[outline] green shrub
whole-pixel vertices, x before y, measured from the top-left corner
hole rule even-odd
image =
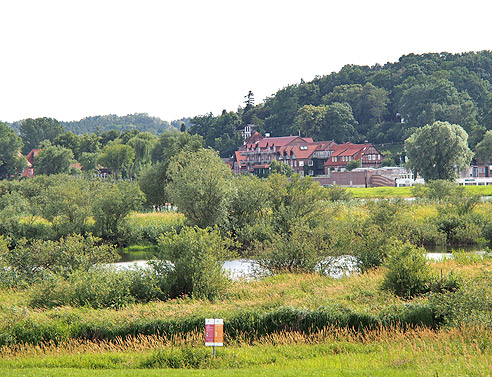
[[[431,280],[430,269],[424,248],[419,248],[409,243],[403,243],[396,241],[391,251],[387,264],[388,270],[386,271],[382,285],[382,288],[390,291],[403,298],[410,298],[428,291]]]
[[[353,169],[360,168],[361,166],[361,160],[352,160],[347,163],[346,168],[348,171],[352,171]]]
[[[131,282],[128,271],[112,269],[105,267],[100,267],[85,271],[77,271],[70,276],[70,304],[74,306],[82,306],[87,305],[96,308],[119,308],[135,302],[135,300],[132,296],[130,290]]]
[[[25,239],[21,239],[13,249],[5,251],[0,255],[0,259],[3,264],[14,272],[22,279],[28,282],[31,282],[38,278],[42,278],[46,273],[54,273],[66,276],[77,270],[87,270],[92,266],[99,263],[108,263],[113,262],[118,258],[118,254],[113,246],[102,244],[98,244],[101,240],[90,235],[87,238],[80,235],[74,235],[55,241],[34,240],[30,243]]]
[[[381,266],[385,261],[389,251],[393,238],[389,235],[377,225],[366,225],[358,230],[350,241],[350,248],[352,255],[357,258],[357,267],[360,272],[365,272],[373,268]]]
[[[158,249],[158,259],[153,262],[154,271],[159,274],[166,283],[169,290],[168,293],[170,297],[178,297],[187,295],[200,298],[213,299],[220,295],[230,282],[222,268],[222,262],[233,254],[228,250],[231,243],[228,239],[223,239],[217,229],[207,229],[184,227],[179,234],[175,231],[169,235],[162,235],[159,240]]]
[[[130,280],[130,294],[136,302],[147,302],[157,300],[162,300],[167,298],[164,292],[168,292],[167,286],[167,282],[162,279],[165,277],[157,275],[153,269],[149,268],[135,268],[127,272]]]
[[[482,231],[482,235],[486,242],[488,242],[489,246],[492,246],[492,221],[489,221],[484,227]]]
[[[256,260],[260,267],[273,273],[284,272],[286,271],[300,273],[313,272],[320,268],[320,264],[327,258],[327,244],[322,228],[317,228],[311,229],[304,225],[299,225],[299,227],[293,228],[290,234],[276,234],[271,241],[266,241],[256,246],[259,251],[259,258]]]
[[[352,193],[348,191],[345,187],[338,185],[330,185],[328,186],[324,186],[325,188],[325,193],[327,197],[330,201],[344,201],[348,200],[352,197]]]
[[[483,232],[482,218],[479,215],[469,214],[460,215],[450,210],[441,210],[436,221],[439,230],[445,234],[447,239],[447,243],[455,245],[473,244],[478,242]]]
[[[448,290],[431,294],[429,300],[431,306],[434,311],[437,318],[449,326],[462,326],[466,325],[485,326],[489,327],[492,322],[492,290],[491,286],[492,272],[483,272],[476,277],[465,279],[459,279],[458,285],[457,289]]]
[[[53,274],[47,274],[44,279],[31,286],[28,291],[28,304],[33,307],[42,307],[49,308],[66,305],[79,306],[87,305],[94,308],[118,308],[134,303],[148,302],[154,300],[161,300],[166,298],[160,287],[167,286],[152,269],[139,268],[118,270],[106,267],[97,267],[88,271],[76,271],[67,278]]]
[[[443,245],[447,244],[447,238],[445,233],[440,230],[434,218],[426,218],[422,221],[416,221],[412,216],[404,216],[398,220],[399,239],[403,241],[408,241],[413,244],[430,246]]]
[[[432,280],[430,286],[430,291],[434,293],[439,293],[454,292],[460,288],[463,282],[462,278],[453,271],[451,271],[445,276],[441,276],[441,278],[435,279]]]
[[[32,307],[40,307],[49,308],[66,305],[70,302],[71,289],[69,282],[61,276],[53,274],[46,274],[44,279],[33,285],[31,285],[28,291],[28,305]]]

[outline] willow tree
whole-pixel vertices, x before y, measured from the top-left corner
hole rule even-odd
[[[450,180],[455,179],[457,170],[467,168],[470,164],[473,154],[468,145],[468,135],[464,129],[459,125],[438,121],[431,125],[427,125],[416,130],[405,142],[405,147],[408,159],[409,168],[413,171],[420,174],[426,181],[439,179]]]
[[[201,228],[217,225],[224,225],[227,221],[230,206],[234,193],[233,177],[230,167],[223,162],[215,151],[208,149],[203,149],[195,152],[184,151],[173,157],[169,165],[168,174],[170,181],[166,188],[170,201],[175,204],[180,211],[184,213],[191,223]]]

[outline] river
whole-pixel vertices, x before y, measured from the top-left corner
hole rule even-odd
[[[262,276],[262,271],[260,267],[254,260],[244,259],[236,259],[223,262],[223,267],[227,274],[234,280],[245,279],[250,279],[256,276]],[[324,265],[325,274],[335,278],[340,278],[346,275],[350,275],[356,268],[356,258],[351,256],[342,256],[338,257],[335,257],[328,261]],[[135,260],[133,261],[126,261],[113,263],[111,266],[124,269],[141,268],[146,268],[148,265],[147,260]],[[446,258],[452,258],[452,253],[448,252],[427,252],[427,257],[431,260],[437,261]]]

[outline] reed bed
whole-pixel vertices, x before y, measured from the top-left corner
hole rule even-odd
[[[99,369],[108,363],[107,368],[133,369],[138,368],[193,368],[205,369],[228,368],[246,368],[270,366],[274,363],[280,368],[296,365],[324,365],[346,363],[348,368],[370,368],[378,370],[405,370],[420,371],[419,375],[430,375],[429,370],[438,370],[440,376],[470,374],[479,376],[486,375],[492,371],[490,359],[492,352],[492,333],[490,329],[481,327],[464,327],[434,331],[423,327],[410,329],[396,325],[388,328],[382,327],[363,332],[352,329],[328,326],[310,334],[299,332],[278,332],[259,337],[253,344],[239,338],[225,340],[225,346],[217,351],[217,358],[212,358],[210,349],[203,346],[204,336],[203,331],[166,338],[154,335],[133,337],[126,339],[119,338],[111,341],[86,341],[76,340],[56,344],[52,342],[34,346],[18,345],[11,347],[0,347],[0,367],[29,368],[41,367],[58,368],[80,368]]]

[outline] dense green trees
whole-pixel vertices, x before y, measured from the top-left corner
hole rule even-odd
[[[294,121],[293,128],[299,130],[303,136],[313,137],[316,140],[333,140],[338,143],[357,139],[355,128],[357,122],[353,116],[352,109],[348,103],[343,103],[335,102],[328,105],[312,106],[314,105],[306,105],[300,108]]]
[[[94,226],[96,234],[116,242],[116,238],[128,214],[133,210],[140,207],[144,200],[144,196],[137,184],[130,182],[118,182],[115,184],[110,184],[106,183],[107,188],[97,191],[92,203],[92,211],[95,222]]]
[[[311,81],[286,86],[256,106],[238,110],[235,117],[226,112],[216,118],[210,114],[192,119],[191,132],[204,136],[207,144],[219,150],[222,157],[231,157],[230,147],[216,141],[219,129],[224,135],[229,132],[222,122],[226,118],[230,120],[229,124],[241,127],[249,123],[255,123],[259,132],[270,132],[274,137],[300,133],[308,137],[360,142],[367,140],[373,143],[402,142],[411,134],[409,130],[439,121],[445,121],[462,126],[470,136],[471,147],[475,146],[481,139],[486,130],[492,129],[492,52],[486,51],[460,54],[432,53],[419,55],[411,54],[403,56],[396,62],[383,65],[365,66],[347,65],[337,72],[317,77]],[[327,117],[327,106],[331,106],[331,116]]]
[[[48,140],[52,142],[58,136],[63,133],[63,128],[59,122],[56,119],[46,118],[29,119],[23,120],[20,125],[20,135],[23,141],[24,145],[22,150],[23,154],[27,154],[33,149],[39,147],[43,141]]]
[[[492,163],[492,130],[488,130],[483,137],[482,141],[476,145],[475,152],[475,156],[478,161],[487,164]]]
[[[469,166],[473,154],[468,146],[468,136],[465,130],[460,126],[446,122],[436,122],[431,125],[427,125],[417,130],[406,141],[406,151],[409,159],[408,163],[410,168],[415,172],[418,172],[425,180],[448,179],[452,179],[456,177],[456,170],[465,168]]]
[[[142,132],[149,132],[153,134],[159,134],[173,128],[167,121],[164,121],[157,117],[152,117],[145,113],[137,113],[124,116],[110,115],[93,116],[82,119],[79,121],[63,122],[61,123],[65,130],[73,132],[77,134],[93,133],[98,134],[112,130],[124,131],[133,129],[137,129]]]
[[[101,152],[97,160],[98,163],[107,168],[111,170],[115,177],[119,177],[123,170],[129,168],[132,164],[135,158],[135,152],[130,146],[117,143],[113,143],[104,147]]]
[[[124,231],[124,219],[131,211],[139,208],[143,202],[143,194],[135,183],[118,181],[116,182],[93,180],[63,174],[46,176],[42,175],[18,182],[12,181],[2,181],[0,185],[0,235],[5,235],[14,244],[24,237],[31,239],[55,239],[75,233],[80,234],[92,233],[118,242],[118,232]]]
[[[178,154],[182,151],[186,151],[191,152],[200,150],[203,146],[203,138],[199,135],[191,135],[187,133],[169,132],[164,132],[154,146],[151,153],[152,165],[146,167],[142,172],[138,180],[141,190],[145,193],[148,204],[155,206],[162,206],[169,201],[165,188],[169,181],[167,170],[172,157]]]
[[[224,110],[220,116],[215,117],[211,114],[207,114],[203,116],[196,116],[191,120],[192,126],[189,131],[193,134],[201,135],[204,139],[207,145],[219,151],[221,157],[230,157],[234,152],[242,143],[242,139],[238,130],[243,123],[242,122],[239,114],[234,112],[227,112]]]
[[[55,174],[68,173],[71,165],[74,161],[73,152],[69,149],[60,146],[52,145],[48,143],[42,149],[34,161],[34,168],[35,174],[41,174],[50,175]]]
[[[0,179],[4,178],[8,178],[17,174],[25,167],[26,163],[23,159],[17,156],[18,151],[22,146],[22,139],[16,135],[13,129],[12,129],[0,121]]]

